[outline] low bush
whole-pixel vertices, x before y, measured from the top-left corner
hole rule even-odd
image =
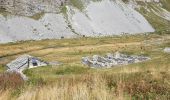
[[[20,75],[20,74],[14,72],[12,73],[6,73],[8,72],[1,74],[0,77],[0,90],[5,90],[11,88],[16,88],[14,89],[18,88],[24,84],[24,81]]]

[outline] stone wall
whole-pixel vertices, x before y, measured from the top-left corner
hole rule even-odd
[[[149,60],[151,59],[148,57],[142,56],[132,55],[128,55],[122,54],[118,52],[114,53],[116,54],[112,54],[108,53],[106,56],[102,57],[104,56],[95,55],[92,57],[82,57],[82,63],[89,66],[89,67],[96,68],[110,68],[116,66],[122,65],[126,65],[134,63],[137,63]]]

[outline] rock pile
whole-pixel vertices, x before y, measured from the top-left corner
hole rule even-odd
[[[114,53],[116,54],[111,54],[109,53],[104,57],[97,55],[92,56],[94,57],[83,57],[82,59],[82,63],[89,66],[89,67],[96,68],[109,68],[116,65],[125,65],[135,63],[141,62],[151,59],[148,57],[142,56],[130,55],[132,56],[128,55],[122,54],[118,52]]]

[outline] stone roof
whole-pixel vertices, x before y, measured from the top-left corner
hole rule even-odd
[[[23,55],[19,57],[6,65],[8,68],[8,69],[13,70],[23,70],[28,68],[32,68],[29,66],[32,66],[32,64],[33,60],[32,62],[33,59],[36,60],[36,61],[38,65],[36,66],[43,66],[48,65],[48,63],[41,60],[35,57],[28,55]]]
[[[67,0],[0,0],[0,6],[1,8],[5,8],[6,10],[12,14],[22,15],[27,16],[32,16],[38,13],[43,13],[41,12],[50,13],[56,13],[60,12],[60,7],[64,2],[65,4]]]

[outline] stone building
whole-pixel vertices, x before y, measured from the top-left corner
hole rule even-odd
[[[39,67],[43,66],[47,66],[48,64],[49,63],[41,60],[41,59],[28,55],[23,55],[21,56],[7,64],[6,67],[7,65],[7,72],[15,72],[21,75],[21,77],[25,80],[29,79],[26,77],[27,76],[23,74],[23,70],[31,68]]]
[[[49,64],[46,62],[41,60],[41,59],[28,55],[23,55],[21,56],[16,59],[12,61],[6,65],[9,70],[21,70],[21,71],[25,69],[33,68],[42,66],[46,66]]]

